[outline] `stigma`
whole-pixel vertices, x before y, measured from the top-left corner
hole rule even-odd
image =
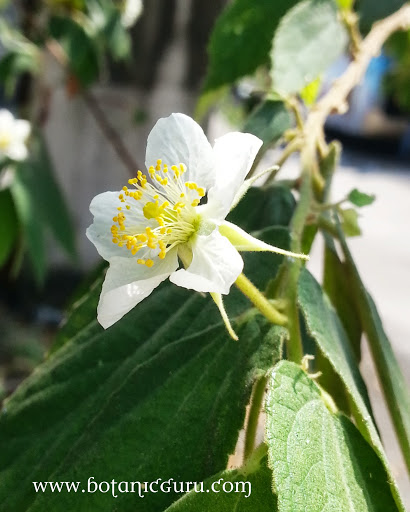
[[[148,248],[149,258],[137,258],[137,263],[145,265],[149,268],[154,265],[154,258],[164,259],[169,251],[180,244],[187,243],[197,230],[200,223],[200,216],[196,210],[206,193],[206,189],[191,181],[185,181],[186,166],[182,163],[169,166],[158,159],[156,165],[148,169],[150,180],[139,170],[135,178],[130,179],[128,183],[131,187],[124,186],[118,197],[119,205],[111,228],[112,242],[136,255],[141,249]]]

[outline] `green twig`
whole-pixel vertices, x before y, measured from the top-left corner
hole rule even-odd
[[[278,325],[285,326],[287,323],[287,317],[275,309],[270,302],[253,284],[244,274],[240,274],[235,283],[242,292],[267,319],[271,322]]]
[[[249,413],[245,436],[244,457],[244,464],[249,458],[254,451],[257,431],[259,421],[260,411],[262,406],[266,385],[268,380],[267,376],[264,376],[258,380],[254,384]]]

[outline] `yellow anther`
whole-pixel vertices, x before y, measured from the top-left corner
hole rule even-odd
[[[128,205],[126,205],[126,209],[129,210],[130,208],[130,206]]]
[[[164,219],[163,221],[162,217],[159,216],[154,219],[158,222],[158,223],[160,226],[164,226]]]
[[[182,192],[180,195],[180,198],[184,198],[185,196],[184,192],[183,194]]]
[[[118,217],[116,216],[115,217],[114,216],[112,220],[114,221],[112,222],[118,222]]]
[[[168,173],[168,166],[165,164],[164,163],[163,169],[163,173],[166,173],[164,174]]]
[[[123,194],[121,194],[118,196],[120,200],[124,198]]]
[[[137,259],[137,263],[140,264],[145,265],[145,260],[143,259]]]
[[[147,259],[145,263],[145,265],[149,268],[150,268],[154,265],[154,261],[150,259]]]
[[[164,227],[163,226],[160,230],[160,234],[162,235],[166,234],[166,228]]]
[[[125,186],[123,186],[122,190],[125,191],[127,191],[129,189]]]
[[[200,201],[199,199],[194,199],[192,203],[191,202],[191,206],[195,207],[199,205]]]
[[[131,251],[132,255],[134,255],[138,252],[139,248],[140,247],[134,246]]]
[[[119,241],[118,238],[113,238],[112,241],[114,244],[118,244]]]
[[[148,240],[148,237],[144,234],[140,234],[138,235],[137,236],[137,240],[144,243]]]
[[[204,197],[205,195],[205,190],[203,188],[199,187],[198,189],[197,187],[197,192],[200,197]]]
[[[117,210],[120,211],[122,210],[122,207],[118,207]]]

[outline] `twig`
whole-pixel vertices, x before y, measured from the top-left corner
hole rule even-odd
[[[406,3],[403,7],[390,16],[374,24],[368,36],[364,39],[354,59],[345,72],[333,85],[329,91],[313,108],[306,121],[304,131],[306,137],[317,138],[327,118],[332,112],[337,111],[346,104],[347,97],[351,91],[362,79],[367,69],[371,59],[379,54],[384,43],[395,31],[410,29],[410,4]]]
[[[89,91],[83,91],[82,96],[86,104],[100,128],[106,138],[111,144],[116,153],[124,165],[128,170],[131,176],[136,176],[139,166],[126,147],[118,133],[110,123],[94,95]]]
[[[295,252],[300,252],[301,240],[309,215],[314,197],[312,191],[312,185],[318,157],[317,152],[318,141],[322,140],[325,120],[333,111],[340,111],[340,107],[345,107],[348,96],[351,91],[361,80],[372,58],[378,55],[385,41],[397,30],[403,30],[410,27],[410,3],[406,3],[403,7],[390,16],[374,24],[369,34],[363,41],[351,64],[340,78],[336,80],[326,95],[313,107],[306,120],[302,134],[303,142],[303,147],[301,151],[302,173],[301,179],[304,184],[301,188],[299,201],[292,220],[292,240],[291,249]],[[290,336],[288,348],[292,360],[297,362],[302,348],[296,303],[297,295],[297,286],[301,265],[299,259],[288,263],[287,291],[286,296],[289,305],[287,311],[289,332]]]

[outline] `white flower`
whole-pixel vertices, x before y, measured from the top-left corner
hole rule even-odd
[[[26,142],[31,130],[30,124],[27,120],[15,119],[11,112],[5,109],[0,109],[0,160],[6,157],[18,161],[23,160],[27,158],[28,152],[26,145]]]
[[[104,328],[109,327],[145,298],[167,277],[176,285],[201,292],[210,292],[226,320],[220,294],[228,294],[231,286],[242,272],[243,261],[237,250],[266,250],[294,256],[295,255],[259,241],[236,226],[224,220],[239,194],[243,194],[245,178],[262,143],[256,136],[244,133],[231,133],[217,139],[212,148],[200,126],[187,115],[173,114],[158,121],[148,137],[145,162],[152,184],[140,170],[136,178],[129,180],[130,188],[124,186],[121,192],[106,192],[95,197],[89,206],[95,220],[87,231],[87,236],[95,245],[100,255],[110,263],[102,290],[98,310],[98,320]]]
[[[143,9],[143,5],[142,0],[125,0],[124,2],[123,11],[121,17],[121,23],[125,28],[129,28],[133,26],[137,20],[141,16]]]

